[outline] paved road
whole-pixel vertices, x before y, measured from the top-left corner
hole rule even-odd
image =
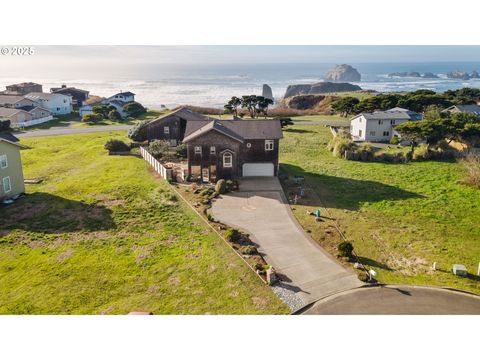
[[[349,127],[350,125],[350,121],[348,120],[334,120],[324,119],[321,119],[317,120],[293,120],[293,123],[299,125],[323,125],[342,126]]]
[[[36,130],[32,131],[22,132],[15,133],[15,136],[19,138],[51,136],[65,135],[74,134],[89,133],[110,131],[127,130],[131,128],[131,125],[108,125],[106,126],[97,126],[77,128],[67,127],[53,127],[49,129],[41,130]]]
[[[477,296],[449,290],[416,286],[391,285],[391,286],[364,288],[349,291],[329,297],[314,304],[311,308],[302,313],[309,315],[384,315],[388,314],[395,315],[457,315],[480,314],[480,296]]]
[[[294,218],[284,196],[280,183],[276,177],[244,178],[240,184],[240,191],[224,195],[214,201],[212,211],[213,217],[230,226],[237,227],[251,234],[252,241],[259,245],[259,251],[264,254],[268,263],[274,266],[277,271],[284,275],[284,284],[291,290],[306,304],[313,302],[327,295],[361,286],[363,283],[358,280],[356,275],[343,267],[332,258],[305,233]]]

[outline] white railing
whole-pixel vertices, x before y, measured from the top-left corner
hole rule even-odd
[[[13,124],[14,128],[15,127],[21,128],[36,125],[50,121],[54,118],[52,117],[54,116],[50,115],[45,117],[26,121]]]
[[[150,164],[155,171],[165,179],[167,180],[171,180],[172,178],[172,170],[166,168],[147,151],[144,147],[140,147],[141,156]]]

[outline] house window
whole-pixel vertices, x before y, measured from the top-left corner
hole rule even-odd
[[[370,136],[375,136],[376,132],[375,134],[375,131],[370,131],[369,135],[370,133]]]
[[[194,150],[195,152],[195,154],[201,154],[202,152],[201,146],[195,146]]]
[[[169,127],[170,126],[164,126],[164,134],[170,134]]]
[[[361,137],[362,135],[362,130],[359,130],[359,135],[357,136]]]
[[[247,143],[246,146],[247,148],[251,148],[251,143]]]
[[[232,166],[232,154],[227,152],[223,156],[223,167],[226,168],[231,168]]]
[[[210,149],[210,153],[211,155],[215,155],[216,154],[216,150],[215,146],[211,146]]]
[[[58,110],[56,111],[60,111],[60,107],[55,108]]]
[[[378,120],[378,124],[380,125],[383,125],[383,120]]]
[[[7,155],[1,155],[0,158],[0,168],[2,168],[3,169],[8,167]]]
[[[387,136],[385,137],[389,136],[389,131],[384,131],[383,134],[383,136]]]
[[[8,176],[3,178],[3,187],[4,193],[7,193],[11,191],[11,186],[10,177]]]
[[[395,125],[395,120],[392,120],[390,121],[391,125]]]
[[[265,140],[265,149],[266,151],[270,151],[274,149],[274,140]]]

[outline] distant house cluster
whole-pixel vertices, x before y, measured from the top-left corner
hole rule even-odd
[[[124,110],[124,105],[135,101],[135,94],[129,91],[123,93],[122,91],[107,98],[95,96],[90,96],[89,91],[65,85],[50,88],[50,92],[43,92],[43,85],[31,82],[26,82],[17,84],[8,85],[4,91],[0,91],[0,120],[10,120],[11,126],[15,128],[26,127],[46,122],[52,120],[54,116],[70,114],[73,110],[78,110],[81,118],[85,115],[93,113],[93,108],[98,105],[111,105],[116,109],[122,118],[129,116]]]
[[[123,119],[129,115],[124,111],[124,106],[128,103],[135,101],[135,94],[129,91],[126,92],[120,92],[111,96],[107,98],[95,98],[95,100],[91,102],[87,102],[79,108],[80,117],[82,117],[89,114],[93,114],[93,107],[103,105],[108,105],[113,106]]]
[[[0,92],[0,120],[10,120],[11,127],[26,127],[46,122],[52,120],[54,115],[64,115],[73,112],[73,97],[72,93],[74,88],[69,88],[71,92],[55,92],[45,93],[41,84],[30,82],[15,84],[6,86],[6,90]]]

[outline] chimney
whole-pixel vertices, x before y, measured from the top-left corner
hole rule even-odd
[[[60,87],[65,88],[67,87],[66,84],[61,84],[63,85]]]

